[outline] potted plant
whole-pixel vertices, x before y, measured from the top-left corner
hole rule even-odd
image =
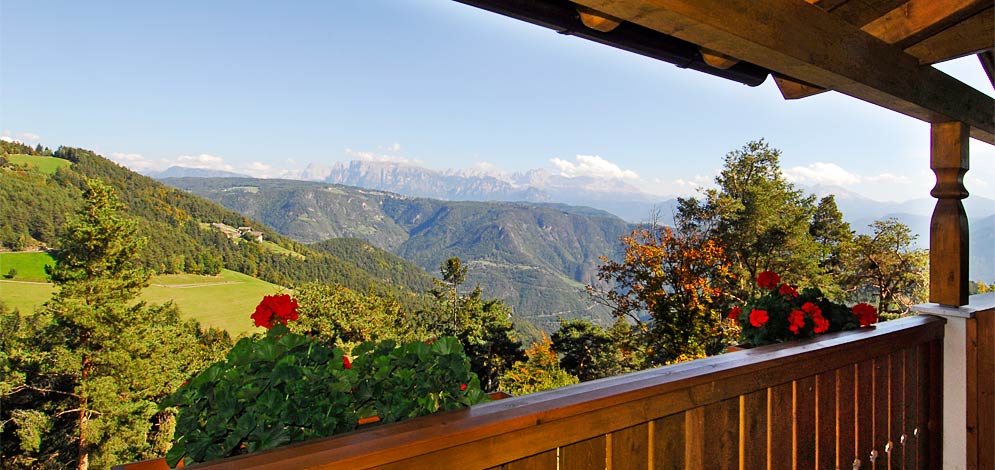
[[[761,294],[747,302],[744,307],[737,306],[733,308],[729,315],[741,328],[741,344],[756,346],[812,337],[818,335],[838,331],[848,330],[871,325],[877,322],[877,313],[875,308],[863,302],[851,307],[830,300],[816,287],[807,287],[799,292],[797,288],[787,283],[782,283],[779,275],[770,271],[765,271],[758,274],[757,281]]]
[[[262,337],[244,338],[235,345],[224,360],[215,363],[180,387],[162,406],[178,409],[174,443],[165,460],[173,468],[182,459],[188,464],[247,453],[314,438],[355,430],[364,422],[377,421],[385,423],[436,412],[459,408],[487,401],[460,343],[453,337],[401,344],[391,341],[361,343],[348,355],[340,348],[331,348],[311,337],[291,333],[285,324],[297,319],[297,302],[286,294],[265,297],[252,316],[257,325],[268,328]]]

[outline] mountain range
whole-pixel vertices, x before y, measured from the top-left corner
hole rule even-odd
[[[432,273],[437,273],[441,262],[452,256],[459,256],[469,268],[467,284],[484,286],[486,295],[505,299],[518,314],[548,331],[556,328],[558,318],[592,317],[598,320],[607,320],[607,308],[593,305],[584,291],[585,284],[598,284],[597,271],[601,256],[613,256],[618,249],[618,237],[631,230],[631,224],[606,212],[588,208],[553,204],[517,202],[448,201],[399,195],[394,193],[323,183],[287,180],[225,178],[170,178],[163,183],[209,199],[264,223],[284,235],[301,242],[312,243],[339,237],[357,238],[386,249]]]
[[[563,176],[539,169],[520,173],[503,173],[490,169],[434,170],[413,164],[391,161],[355,160],[327,165],[312,163],[299,175],[301,179],[389,192],[409,196],[454,201],[516,201],[536,203],[557,203],[579,207],[584,206],[608,212],[626,221],[636,223],[655,217],[660,223],[671,224],[677,199],[648,194],[620,179]],[[871,222],[893,217],[909,226],[918,237],[915,242],[918,248],[928,248],[929,220],[935,201],[928,197],[901,202],[884,202],[869,199],[840,187],[828,186],[799,186],[802,190],[820,197],[833,193],[845,219],[857,233],[869,234]],[[987,241],[995,231],[991,218],[995,215],[995,200],[971,195],[964,202],[973,233],[971,279],[995,280],[995,247]],[[380,246],[398,234],[388,229],[385,233],[370,234],[366,237]],[[324,229],[326,233],[339,236],[340,229],[329,223]],[[205,173],[184,176],[210,176]]]

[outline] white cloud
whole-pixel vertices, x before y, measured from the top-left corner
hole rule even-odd
[[[28,132],[22,132],[17,134],[17,138],[18,137],[22,139],[30,141],[34,141],[36,142],[41,140],[41,136],[37,134]]]
[[[652,179],[652,186],[642,186],[643,190],[656,195],[686,197],[699,196],[702,189],[710,188],[714,186],[714,176],[694,175],[693,177],[687,178],[679,178],[671,180],[657,177]]]
[[[235,167],[226,163],[223,158],[207,154],[201,154],[196,156],[182,155],[176,159],[176,166],[189,168],[206,169],[228,171],[233,171]]]
[[[13,139],[13,138],[6,135],[2,135],[4,136],[0,136],[0,140],[10,143],[18,143],[20,142],[15,139]]]
[[[862,175],[851,172],[833,163],[816,162],[807,166],[797,166],[783,170],[783,174],[787,180],[793,183],[809,185],[827,185],[847,187],[861,184],[876,183],[906,184],[911,181],[909,177],[890,173],[884,173],[877,175]]]
[[[551,159],[551,163],[558,169],[561,176],[568,177],[578,177],[583,176],[602,179],[622,179],[635,180],[639,179],[639,175],[631,170],[622,170],[619,166],[604,159],[599,156],[581,155],[575,155],[576,162],[572,162],[556,158]]]
[[[415,164],[419,165],[423,162],[398,155],[384,154],[380,154],[372,152],[362,151],[355,151],[349,148],[344,151],[351,158],[364,161],[383,162],[403,164]],[[392,147],[396,146],[398,150],[400,148],[399,144],[394,144]]]
[[[109,159],[121,165],[138,172],[159,171],[164,170],[168,164],[165,160],[153,161],[140,154],[134,153],[128,153],[117,152],[109,154]]]
[[[400,144],[395,142],[391,145],[387,147],[387,151],[396,153],[400,151],[401,150],[401,146]]]

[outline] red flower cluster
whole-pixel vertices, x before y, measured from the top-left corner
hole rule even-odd
[[[351,369],[352,367],[350,359],[346,356],[343,356],[343,368],[346,369]]]
[[[729,318],[733,320],[738,320],[739,316],[742,312],[742,308],[738,306],[734,306],[731,310],[728,316],[728,318]]]
[[[769,319],[768,311],[762,310],[753,309],[750,314],[749,320],[751,325],[758,328],[762,327]]]
[[[467,384],[463,383],[465,384],[461,384],[460,389],[461,391],[465,391],[467,387]]]
[[[814,324],[813,333],[825,333],[829,328],[829,321],[823,317],[821,309],[815,304],[811,302],[807,302],[801,306],[801,310],[811,316]]]
[[[861,326],[867,326],[877,322],[878,318],[876,309],[872,306],[866,303],[859,303],[852,308],[853,313],[858,319]]]
[[[758,274],[757,283],[760,288],[771,290],[777,288],[781,280],[778,274],[771,271],[764,271]]]
[[[287,294],[265,296],[251,316],[256,326],[261,326],[268,329],[277,323],[281,324],[285,324],[289,321],[294,321],[298,319],[298,305],[297,301]]]
[[[791,286],[787,284],[782,284],[779,289],[779,294],[786,297],[797,298],[799,294],[796,288]]]

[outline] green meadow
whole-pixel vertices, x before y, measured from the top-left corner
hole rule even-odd
[[[234,337],[256,331],[249,317],[264,295],[270,295],[281,291],[281,287],[238,272],[223,270],[219,276],[206,276],[186,274],[154,276],[150,281],[150,286],[144,289],[141,298],[149,303],[163,303],[173,300],[184,316],[197,319],[205,327],[218,327],[226,330]],[[7,307],[29,313],[49,299],[54,291],[54,286],[44,281],[44,263],[53,263],[46,253],[0,253],[0,264],[4,275],[12,266],[17,269],[18,275],[12,280],[0,278],[0,299]],[[22,278],[21,272],[28,273]]]
[[[48,282],[48,277],[44,269],[45,264],[54,265],[54,260],[48,252],[19,252],[17,253],[0,253],[0,278],[23,281]],[[7,278],[7,274],[13,269],[17,273],[11,278]]]
[[[71,162],[59,158],[51,157],[27,155],[21,155],[9,155],[10,161],[17,164],[25,164],[32,167],[45,174],[54,174],[58,168],[69,166]]]

